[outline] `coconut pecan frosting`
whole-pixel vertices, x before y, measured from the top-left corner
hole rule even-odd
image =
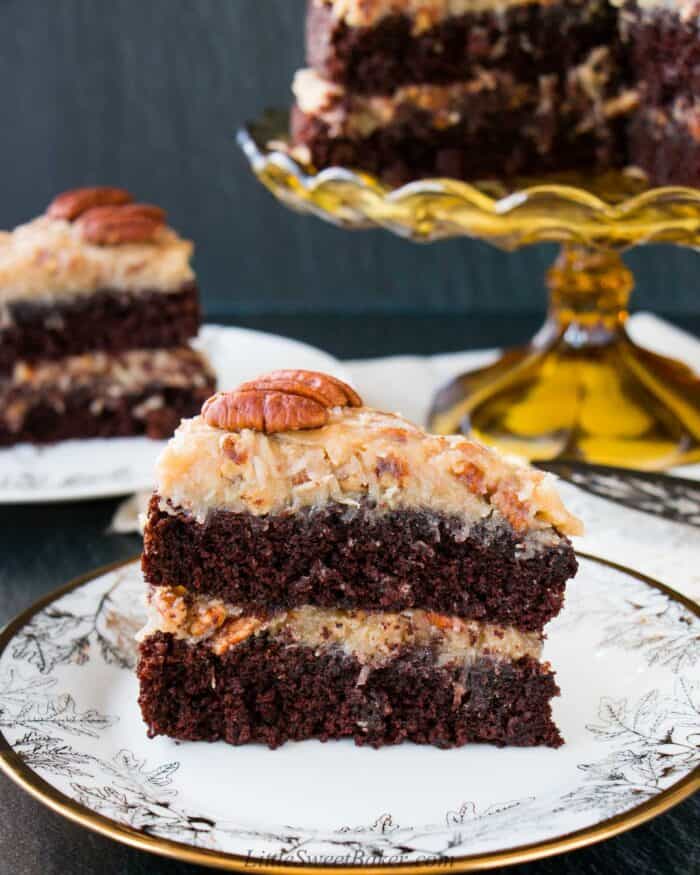
[[[520,532],[580,534],[581,522],[564,508],[551,476],[506,458],[480,444],[460,436],[433,436],[401,417],[365,407],[355,390],[336,378],[315,372],[286,370],[270,373],[228,392],[219,393],[205,403],[200,417],[183,421],[157,464],[157,491],[167,507],[185,509],[201,521],[216,508],[262,515],[337,502],[354,508],[368,499],[381,511],[399,508],[421,508],[457,515],[470,523],[495,514]]]
[[[134,292],[143,291],[177,291],[195,278],[190,263],[193,245],[168,227],[166,213],[160,206],[135,202],[134,196],[125,189],[110,187],[87,187],[63,192],[50,203],[44,214],[8,232],[0,232],[0,302],[21,299],[42,300],[88,294],[104,289]]]

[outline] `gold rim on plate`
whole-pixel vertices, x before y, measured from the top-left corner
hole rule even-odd
[[[689,797],[700,788],[700,765],[682,779],[653,798],[625,812],[591,826],[551,839],[500,851],[436,860],[432,862],[365,865],[327,865],[308,863],[278,863],[202,848],[146,834],[96,813],[57,790],[24,763],[0,730],[0,769],[19,786],[50,809],[71,821],[128,846],[169,858],[230,871],[256,871],[284,875],[291,873],[312,872],[316,875],[345,873],[373,875],[394,871],[407,875],[427,875],[448,871],[481,871],[497,866],[507,866],[549,857],[595,844],[636,827],[667,811]],[[139,557],[133,557],[94,570],[45,595],[7,624],[0,634],[0,658],[18,632],[43,608],[70,592],[105,574],[137,561]],[[661,591],[700,619],[700,607],[690,599],[648,576],[619,564],[578,550],[577,555],[626,574]]]

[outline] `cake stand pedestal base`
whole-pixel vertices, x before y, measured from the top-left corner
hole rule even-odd
[[[659,469],[700,460],[700,380],[686,365],[638,347],[625,331],[629,298],[634,279],[616,251],[591,249],[567,244],[549,273],[550,307],[545,325],[528,346],[508,351],[495,364],[456,378],[436,395],[428,428],[442,434],[462,432],[500,449],[536,461],[563,458],[643,469]]]

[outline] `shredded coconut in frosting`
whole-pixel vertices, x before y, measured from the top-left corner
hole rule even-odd
[[[459,436],[433,436],[400,417],[367,408],[333,408],[327,427],[268,435],[248,429],[238,432],[227,432],[207,425],[201,417],[184,420],[160,457],[156,469],[157,489],[164,511],[186,510],[202,523],[216,509],[260,515],[287,512],[334,502],[354,507],[369,499],[380,512],[403,508],[421,508],[457,516],[469,525],[494,513],[506,519],[517,532],[579,534],[583,530],[580,521],[566,510],[555,488],[555,478],[500,455],[478,443]]]
[[[193,247],[192,243],[180,237],[171,228],[161,228],[152,242],[104,246],[92,245],[82,240],[78,226],[43,215],[11,232],[0,232],[0,305],[18,299],[45,300],[83,294],[91,294],[102,289],[136,292],[143,291],[177,292],[186,283],[195,279],[190,264]]]

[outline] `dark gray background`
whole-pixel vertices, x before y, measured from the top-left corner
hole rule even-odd
[[[482,244],[460,240],[420,247],[379,232],[346,233],[284,210],[253,180],[233,141],[236,125],[268,106],[288,104],[293,71],[302,64],[303,0],[0,0],[0,163],[2,178],[0,226],[7,228],[42,211],[54,192],[85,183],[121,183],[145,199],[166,205],[174,225],[197,242],[197,264],[208,314],[335,312],[438,312],[533,311],[543,308],[542,272],[554,252],[550,246],[507,255]],[[700,311],[700,258],[694,252],[656,246],[628,256],[639,277],[635,305],[679,316]]]

